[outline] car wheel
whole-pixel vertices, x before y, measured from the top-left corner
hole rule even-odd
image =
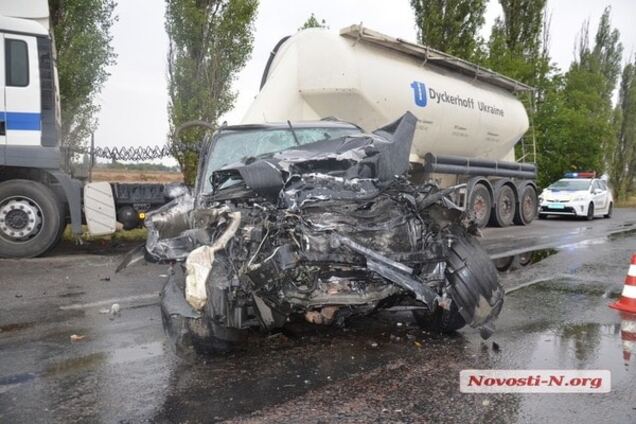
[[[594,204],[592,203],[590,203],[588,207],[588,209],[586,217],[587,220],[590,221],[594,219]]]
[[[449,310],[438,307],[432,315],[425,310],[414,310],[413,313],[414,318],[419,327],[430,332],[448,334],[456,331],[464,327],[466,323],[464,319],[459,312],[456,302],[451,302]]]
[[[544,220],[548,218],[548,215],[547,214],[543,214],[539,213],[538,216],[538,217],[540,220]]]
[[[603,215],[605,216],[603,217],[608,219],[612,217],[613,211],[613,204],[611,201],[610,203],[607,214]]]
[[[492,207],[492,199],[489,191],[484,184],[478,183],[472,188],[468,204],[468,210],[472,212],[473,218],[478,228],[483,228],[489,223]]]
[[[446,278],[450,286],[448,293],[452,300],[450,310],[439,308],[431,313],[425,310],[414,310],[413,314],[416,321],[423,328],[443,333],[453,332],[461,328],[467,323],[474,327],[479,327],[483,338],[487,338],[492,332],[492,320],[498,316],[503,304],[503,289],[499,282],[496,268],[489,256],[474,238],[461,231],[454,231],[456,238],[450,249],[447,261]]]

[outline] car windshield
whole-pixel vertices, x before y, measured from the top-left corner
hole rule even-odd
[[[266,128],[230,131],[219,136],[213,143],[206,169],[203,182],[204,183],[203,192],[211,191],[210,177],[212,173],[226,165],[238,162],[245,158],[266,156],[296,146],[296,142],[291,130],[287,128],[270,129]],[[337,127],[294,128],[298,142],[302,145],[322,140],[336,138],[361,133],[359,129],[352,127],[347,128]]]
[[[579,191],[588,190],[590,186],[591,180],[559,180],[548,187],[549,190],[556,191]]]

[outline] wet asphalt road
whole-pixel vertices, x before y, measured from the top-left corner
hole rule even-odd
[[[420,331],[404,313],[387,313],[353,321],[343,330],[298,325],[279,335],[268,337],[255,335],[244,352],[203,360],[177,358],[164,341],[157,296],[167,273],[164,265],[136,265],[121,274],[113,274],[123,249],[107,254],[98,249],[60,250],[50,258],[0,261],[0,423],[79,422],[264,422],[524,422],[636,422],[636,355],[625,364],[620,333],[621,317],[606,305],[620,292],[632,251],[636,252],[636,211],[620,211],[614,219],[588,222],[542,220],[526,228],[486,230],[484,244],[493,255],[533,243],[562,247],[534,254],[536,264],[500,273],[509,293],[494,336],[485,343],[472,329],[464,329],[454,336],[438,336]],[[461,394],[457,388],[460,369],[529,369],[609,369],[612,374],[612,391],[608,394]],[[115,302],[122,306],[119,316],[103,313]],[[73,343],[71,335],[84,337]]]

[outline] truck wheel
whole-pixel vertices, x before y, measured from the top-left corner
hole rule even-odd
[[[521,191],[519,198],[519,205],[515,214],[514,223],[518,225],[528,225],[536,218],[538,210],[538,197],[535,188],[531,185],[526,185]]]
[[[468,210],[472,212],[473,218],[476,224],[480,228],[484,227],[489,223],[492,206],[492,199],[489,191],[484,184],[476,183],[471,192],[468,204]]]
[[[27,180],[11,180],[0,184],[0,257],[35,257],[43,254],[55,245],[59,238],[63,217],[63,212],[55,195],[48,187],[38,182]]]
[[[493,262],[497,270],[497,271],[502,272],[508,271],[512,266],[514,262],[515,256],[507,256],[509,257],[498,258],[493,260]]]
[[[516,206],[517,204],[514,192],[510,186],[505,184],[498,188],[495,194],[494,214],[491,214],[490,220],[492,224],[501,227],[506,227],[512,225],[516,212]]]

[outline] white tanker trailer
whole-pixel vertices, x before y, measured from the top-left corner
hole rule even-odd
[[[529,86],[434,49],[389,37],[359,25],[341,29],[340,34],[322,29],[304,30],[279,42],[272,53],[263,74],[260,92],[242,120],[244,124],[273,122],[317,120],[332,117],[353,123],[368,131],[383,125],[410,111],[419,119],[410,157],[414,178],[435,179],[443,186],[466,182],[468,188],[466,206],[473,211],[479,226],[489,223],[496,225],[527,224],[535,218],[537,212],[536,167],[532,164],[515,162],[514,147],[528,129],[528,117],[524,107],[514,94],[532,90]]]

